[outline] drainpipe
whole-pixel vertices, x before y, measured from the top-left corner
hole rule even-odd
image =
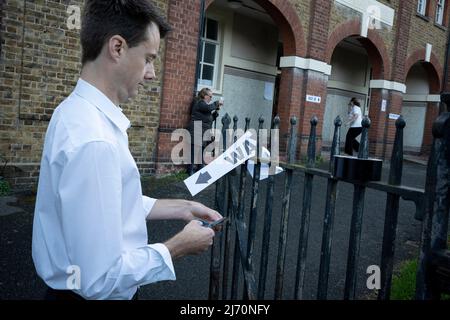
[[[201,56],[202,44],[202,40],[201,40],[204,30],[205,5],[205,0],[200,0],[200,11],[199,26],[198,43],[197,52],[195,78],[193,92],[193,97],[195,97],[197,92],[198,80],[200,76],[200,69],[199,64]]]
[[[444,112],[449,112],[450,110],[450,92],[447,91],[447,84],[449,79],[447,78],[449,77],[448,72],[450,56],[450,32],[448,32],[448,36],[446,50],[447,50],[445,59],[443,79],[441,97],[441,101],[439,109],[439,114],[441,114]]]

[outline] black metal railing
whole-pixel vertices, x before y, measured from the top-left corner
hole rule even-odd
[[[428,164],[426,185],[424,189],[401,186],[403,157],[403,131],[406,123],[401,116],[396,122],[396,132],[390,164],[389,181],[356,181],[335,177],[334,159],[339,153],[341,119],[337,117],[334,123],[334,133],[328,170],[316,169],[316,129],[318,121],[316,117],[312,117],[306,163],[300,164],[296,162],[297,120],[294,116],[291,121],[286,161],[278,163],[285,170],[281,208],[274,290],[274,299],[282,299],[285,276],[285,265],[292,189],[299,187],[292,182],[295,173],[304,173],[303,197],[300,220],[300,226],[296,225],[294,231],[299,232],[294,298],[303,300],[306,280],[305,275],[309,234],[313,184],[315,178],[327,178],[320,261],[316,299],[327,299],[334,221],[339,182],[353,183],[353,208],[351,218],[344,293],[344,299],[355,299],[365,193],[367,189],[377,190],[387,194],[383,234],[380,266],[381,274],[381,286],[378,292],[378,300],[390,299],[400,198],[414,202],[416,208],[415,219],[424,223],[416,291],[417,298],[426,299],[438,295],[431,284],[434,276],[430,261],[437,250],[446,250],[449,208],[450,114],[445,112],[436,121],[433,129],[434,143]],[[216,208],[230,218],[212,247],[210,286],[210,299],[239,299],[240,276],[243,275],[243,299],[264,299],[268,289],[267,280],[270,240],[273,233],[271,222],[274,214],[274,171],[276,166],[272,159],[266,159],[261,156],[261,142],[258,136],[248,215],[244,214],[247,188],[247,161],[219,180],[216,189]],[[370,121],[366,116],[362,122],[363,129],[357,159],[367,160],[369,156],[368,133]],[[230,117],[226,114],[222,120],[222,136],[224,149],[229,138],[235,141],[238,119],[234,116],[233,135],[229,134]],[[268,179],[263,182],[266,188],[266,197],[260,197],[262,163],[269,164],[270,172]],[[259,198],[265,201],[264,218],[258,217],[261,213],[258,209]],[[256,237],[258,220],[263,221],[261,240]],[[278,130],[280,120],[277,116],[272,122],[272,129]],[[255,252],[255,240],[262,245],[260,256]],[[249,129],[250,119],[246,118],[245,132]],[[230,264],[232,265],[231,286],[229,291],[230,273]],[[259,119],[259,130],[263,125],[263,119]]]

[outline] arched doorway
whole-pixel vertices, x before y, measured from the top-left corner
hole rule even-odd
[[[225,103],[217,120],[217,129],[222,128],[221,119],[227,112],[231,117],[238,116],[239,120],[238,127],[243,128],[246,116],[251,119],[250,127],[258,128],[258,118],[262,117],[265,121],[263,127],[268,128],[271,122],[273,108],[275,104],[277,75],[281,72],[278,69],[278,62],[280,43],[280,33],[276,24],[263,7],[250,0],[237,1],[215,0],[207,8],[205,18],[205,26],[202,38],[202,46],[199,61],[200,77],[199,75],[197,90],[206,87],[212,88],[216,98],[223,97]]]
[[[349,101],[352,97],[356,97],[360,101],[362,111],[365,116],[369,114],[371,92],[370,87],[370,80],[378,77],[383,65],[382,60],[375,47],[367,38],[362,38],[358,36],[349,36],[338,43],[334,49],[332,54],[330,63],[332,67],[332,71],[327,86],[327,96],[324,117],[324,124],[322,130],[323,146],[325,150],[330,148],[332,143],[334,128],[334,120],[339,115],[343,123],[341,128],[341,143],[345,142],[345,135],[349,127],[346,123],[347,117],[347,106]]]
[[[416,154],[429,151],[431,140],[431,124],[435,119],[439,112],[439,78],[436,71],[431,63],[423,61],[418,61],[411,66],[407,73],[406,80],[406,92],[403,98],[402,111],[402,115],[407,124],[404,130],[404,148],[405,152]]]
[[[189,123],[193,88],[197,89],[195,85],[197,59],[198,29],[200,13],[200,0],[186,0],[182,1],[169,1],[168,20],[174,28],[165,41],[167,54],[165,58],[163,75],[164,81],[160,111],[160,119],[158,131],[157,172],[163,172],[173,166],[170,161],[172,148],[178,143],[171,140],[171,135],[174,130],[187,127]],[[273,80],[278,73],[278,65],[277,58],[278,54],[279,40],[282,39],[281,47],[284,55],[301,57],[305,56],[305,43],[303,31],[295,6],[286,0],[243,0],[234,2],[240,3],[239,14],[244,6],[251,6],[259,11],[272,21],[271,27],[278,28],[277,42],[271,47],[276,54],[275,62],[272,66],[276,72],[269,73]],[[280,130],[280,140],[282,141],[289,128],[289,115],[299,115],[302,87],[302,74],[294,67],[284,67],[279,75],[280,81],[280,94],[275,95],[275,88],[273,90],[274,96],[279,96],[278,103],[278,111],[281,117]],[[209,80],[217,81],[218,86],[217,96],[223,95],[225,99],[224,111],[233,104],[228,100],[235,98],[226,94],[223,88],[224,81],[222,69],[227,65],[223,63],[224,53],[219,51],[219,69],[212,77],[210,73]],[[225,14],[221,12],[220,3],[233,16],[235,9],[225,0],[206,0],[206,15],[214,19],[214,5],[217,9],[216,12],[219,16]],[[233,25],[226,20],[224,28],[225,33],[221,39],[221,50],[227,46],[231,49],[233,36]],[[271,92],[271,84],[266,85],[266,77],[258,80],[260,84],[264,83],[264,87],[259,87],[258,96],[264,100],[266,92]],[[203,64],[211,64],[210,56],[202,55]],[[239,67],[239,65],[232,65],[239,72],[255,71]],[[267,112],[266,127],[270,124],[271,112]],[[236,88],[242,95],[245,87]],[[247,64],[255,63],[250,59],[244,59]],[[212,70],[206,67],[205,76]],[[229,42],[226,37],[227,34],[232,35]],[[243,127],[243,118],[239,123],[239,127]],[[282,153],[284,143],[280,142],[280,147]],[[256,116],[252,116],[256,121],[259,116],[259,112]],[[215,51],[213,57],[218,56]],[[232,117],[234,112],[229,112]],[[215,40],[213,37],[207,40]],[[259,72],[265,76],[265,72]],[[241,109],[245,108],[243,103]],[[253,100],[252,104],[257,105]]]

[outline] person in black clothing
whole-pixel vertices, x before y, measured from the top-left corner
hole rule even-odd
[[[213,121],[218,117],[218,112],[223,103],[220,101],[211,102],[212,98],[212,90],[208,88],[202,88],[199,92],[194,102],[191,113],[191,119],[189,127],[189,131],[191,135],[191,162],[189,168],[189,174],[192,175],[195,171],[196,164],[200,164],[200,168],[203,167],[203,152],[209,141],[203,141],[203,135],[207,130],[211,129]],[[202,139],[194,139],[194,126],[196,121],[201,121],[202,131]]]

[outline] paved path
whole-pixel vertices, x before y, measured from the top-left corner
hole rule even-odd
[[[41,280],[36,276],[31,257],[31,237],[34,201],[32,193],[15,194],[17,201],[12,203],[8,201],[9,205],[18,208],[15,214],[1,215],[5,208],[0,203],[0,299],[39,299],[43,296],[44,286]],[[186,257],[176,261],[175,266],[178,280],[153,284],[143,287],[141,298],[146,299],[208,299],[209,267],[210,256],[208,252],[198,256]],[[363,228],[358,275],[358,298],[365,299],[370,293],[365,287],[366,276],[365,272],[368,265],[379,265],[386,195],[369,189],[366,194]],[[348,233],[351,211],[353,186],[346,183],[340,183],[339,187],[333,239],[333,249],[329,282],[329,299],[342,299],[345,280],[345,267],[347,259]],[[316,178],[314,182],[313,201],[309,244],[308,251],[306,299],[314,299],[317,286],[317,275],[319,262],[326,188],[326,179]],[[294,176],[295,187],[293,191],[290,218],[290,226],[285,276],[285,298],[290,300],[293,296],[300,215],[303,187],[303,175],[299,174]],[[396,261],[412,257],[418,252],[421,224],[414,219],[415,206],[411,203],[401,200],[399,218],[397,242]],[[269,280],[266,298],[272,299],[273,293],[280,214],[280,203],[274,205],[270,251]],[[182,181],[155,188],[145,185],[145,193],[158,198],[181,198],[192,199]],[[182,222],[158,221],[148,225],[150,242],[162,242],[184,226]],[[426,169],[422,164],[404,162],[403,184],[423,189]],[[212,185],[194,198],[207,205],[212,206],[214,198],[214,188]],[[276,177],[275,199],[280,199],[283,191],[283,174]],[[260,191],[260,197],[265,197],[265,182]],[[260,201],[260,212],[263,212],[264,201]],[[386,180],[387,168],[384,167],[383,180]],[[257,236],[261,237],[261,227],[257,232]],[[257,241],[256,252],[261,252]],[[249,207],[250,198],[245,200]]]
[[[2,196],[4,197],[0,197],[0,216],[5,216],[18,213],[22,213],[25,211],[19,207],[10,204],[14,204],[18,201],[17,197],[11,196]]]

